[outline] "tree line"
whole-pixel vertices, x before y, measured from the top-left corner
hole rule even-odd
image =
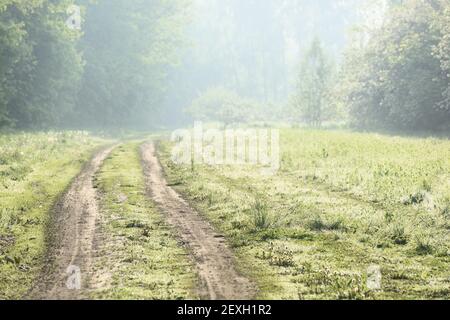
[[[11,127],[19,129],[38,129],[50,127],[115,127],[137,125],[148,125],[155,117],[167,86],[167,78],[177,61],[176,49],[181,41],[181,28],[185,18],[184,14],[187,1],[177,0],[130,0],[126,1],[92,0],[35,0],[0,0],[0,128]],[[81,30],[68,27],[68,8],[74,4],[79,5],[83,16]]]
[[[376,19],[355,24],[352,38],[341,59],[328,44],[338,35],[331,29],[324,29],[318,34],[294,17],[313,12],[342,30],[347,20],[353,21],[357,0],[340,1],[300,2],[292,0],[238,1],[203,1],[201,19],[189,26],[191,2],[187,0],[130,0],[124,1],[88,0],[0,0],[0,128],[37,129],[52,127],[76,128],[143,127],[159,123],[164,116],[174,120],[185,109],[198,119],[232,122],[280,120],[319,126],[328,121],[345,123],[357,128],[416,130],[449,130],[450,123],[450,0],[374,0],[369,3],[387,3],[385,11],[377,15],[371,6],[368,16]],[[303,38],[311,39],[309,47],[303,45],[296,84],[292,86],[288,80],[293,68],[287,61],[286,39]],[[82,19],[81,30],[68,28],[68,8],[73,4],[81,6]],[[195,39],[192,49],[183,50],[189,35]],[[323,16],[317,14],[329,8]],[[344,41],[339,38],[339,47]]]
[[[226,85],[228,90],[206,89],[187,110],[195,118],[229,123],[231,119],[235,122],[275,120],[320,127],[326,122],[333,124],[343,124],[354,128],[376,130],[429,131],[450,131],[450,0],[395,0],[379,1],[373,0],[367,8],[361,7],[363,19],[354,25],[349,42],[341,57],[337,57],[321,36],[317,34],[302,51],[297,73],[296,84],[283,108],[279,110],[276,106],[265,101],[250,101],[245,98],[239,98],[241,92],[232,85]],[[282,33],[273,31],[271,37],[282,37]],[[255,86],[259,77],[253,72]],[[256,51],[254,60],[258,61]]]
[[[344,58],[338,70],[333,69],[323,47],[316,38],[302,60],[297,91],[293,98],[294,114],[307,123],[317,125],[336,116],[344,117],[353,127],[368,129],[419,131],[450,131],[450,0],[410,0],[398,1],[390,0],[380,27],[361,30],[344,54]]]

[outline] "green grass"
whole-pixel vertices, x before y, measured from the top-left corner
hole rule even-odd
[[[241,269],[256,281],[260,288],[260,298],[280,299],[450,299],[450,142],[445,139],[418,139],[335,131],[322,131],[287,129],[281,131],[282,168],[274,177],[262,177],[258,167],[244,166],[238,167],[178,166],[170,161],[170,143],[162,143],[160,150],[163,165],[171,183],[227,237],[237,256]],[[373,292],[366,287],[367,269],[373,265],[380,266],[383,275],[382,290]]]
[[[90,136],[82,132],[55,132],[51,133],[21,134],[10,134],[0,136],[0,299],[19,299],[27,292],[41,269],[46,247],[46,225],[49,220],[51,209],[55,202],[82,168],[84,162],[88,160],[92,152],[105,141]]]
[[[96,266],[104,275],[110,273],[109,285],[104,289],[93,292],[92,297],[99,299],[196,299],[194,289],[197,280],[194,268],[186,250],[177,241],[171,229],[165,224],[164,219],[153,203],[145,193],[143,174],[138,151],[139,143],[129,142],[117,148],[105,162],[97,178],[97,184],[102,195],[101,206],[105,244],[102,250],[101,258],[97,261]]]

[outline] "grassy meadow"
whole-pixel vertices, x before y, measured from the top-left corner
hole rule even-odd
[[[409,138],[363,133],[298,129],[281,129],[281,169],[273,176],[263,176],[259,166],[236,166],[176,165],[170,160],[172,143],[162,139],[158,146],[159,155],[170,184],[178,191],[225,236],[236,256],[237,269],[256,283],[259,289],[257,298],[272,299],[450,299],[450,143],[448,139],[428,138]],[[164,216],[146,194],[139,149],[143,137],[137,141],[127,140],[113,150],[95,177],[95,185],[99,193],[101,244],[93,265],[102,278],[89,296],[95,299],[197,299],[196,290],[198,283],[195,267],[188,250],[176,237],[176,232],[165,223]],[[46,133],[2,135],[0,142],[0,299],[18,299],[24,297],[43,267],[47,244],[47,227],[54,203],[80,171],[95,150],[111,141],[80,132],[53,132]],[[382,275],[381,290],[374,290],[367,287],[368,268],[379,267]]]
[[[261,176],[257,166],[226,166],[210,167],[205,165],[185,166],[175,165],[170,159],[171,143],[165,142],[160,143],[159,152],[170,183],[179,191],[226,236],[235,253],[242,272],[255,280],[260,289],[259,298],[278,299],[450,299],[450,141],[446,139],[406,138],[373,134],[295,129],[282,129],[281,134],[281,170],[272,177]],[[367,287],[368,268],[378,266],[382,275],[382,290],[372,290]]]
[[[23,297],[32,285],[43,265],[46,246],[46,226],[50,216],[52,207],[58,198],[65,190],[73,179],[79,172],[94,150],[108,141],[99,138],[95,138],[83,132],[67,132],[33,133],[24,133],[0,135],[0,299],[17,299]]]

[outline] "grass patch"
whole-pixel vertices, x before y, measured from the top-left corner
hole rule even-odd
[[[266,230],[266,229],[270,228],[271,224],[268,209],[266,204],[262,202],[258,197],[251,209],[252,218],[253,226],[256,231]]]
[[[144,180],[138,151],[139,143],[131,142],[117,148],[104,163],[97,177],[98,188],[102,195],[101,202],[101,208],[104,225],[105,247],[101,248],[102,253],[95,266],[110,276],[106,289],[94,291],[92,297],[100,299],[168,299],[172,300],[183,299],[196,299],[194,289],[196,282],[195,269],[184,247],[178,243],[172,231],[166,224],[163,217],[145,193]]]

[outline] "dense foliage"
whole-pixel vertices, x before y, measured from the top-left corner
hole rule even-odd
[[[94,126],[123,126],[134,124],[138,120],[147,124],[156,117],[151,112],[160,101],[166,84],[166,75],[177,59],[173,51],[179,44],[184,8],[189,2],[177,0],[156,0],[152,1],[138,0],[127,1],[87,0],[75,3],[83,6],[84,19],[81,30],[68,28],[66,21],[69,17],[67,9],[74,4],[74,0],[0,0],[0,127],[33,128],[67,125],[81,127]]]
[[[359,48],[352,47],[348,52],[343,69],[340,96],[349,109],[349,113],[355,125],[365,128],[371,128],[417,130],[436,130],[450,128],[449,89],[449,40],[450,22],[449,15],[450,1],[431,1],[409,0],[400,2],[393,2],[381,27],[373,31],[370,35],[368,43]]]
[[[74,105],[79,77],[82,71],[81,54],[76,49],[76,42],[79,35],[66,27],[66,9],[72,2],[71,0],[53,1],[34,0],[30,1],[18,0],[1,0],[0,6],[0,126],[13,125],[20,128],[51,125],[60,121],[64,115],[68,113]]]
[[[108,1],[104,0],[94,6],[88,7],[84,29],[86,33],[81,42],[84,53],[86,64],[78,108],[82,121],[90,126],[147,126],[154,123],[167,86],[167,75],[178,60],[175,50],[182,44],[181,29],[184,18],[182,9],[189,3],[182,0],[158,0]]]
[[[339,1],[325,0],[313,2],[290,0],[239,1],[197,0],[132,0],[124,1],[90,0],[0,0],[0,128],[38,129],[52,127],[98,128],[121,127],[148,127],[168,119],[173,124],[184,120],[181,110],[192,104],[191,113],[196,118],[227,122],[247,122],[257,120],[292,120],[318,126],[324,121],[340,121],[343,114],[357,127],[375,129],[426,130],[448,130],[450,123],[450,0],[403,0]],[[69,7],[74,4],[82,6],[82,30],[73,30],[66,25]],[[339,62],[339,77],[335,77],[327,56]],[[352,24],[358,31],[345,40],[344,32]],[[350,38],[350,44],[343,59],[339,59],[341,50]],[[184,47],[186,35],[193,39],[189,46]],[[289,97],[293,103],[280,114]],[[316,35],[322,43],[315,41],[307,48]]]

